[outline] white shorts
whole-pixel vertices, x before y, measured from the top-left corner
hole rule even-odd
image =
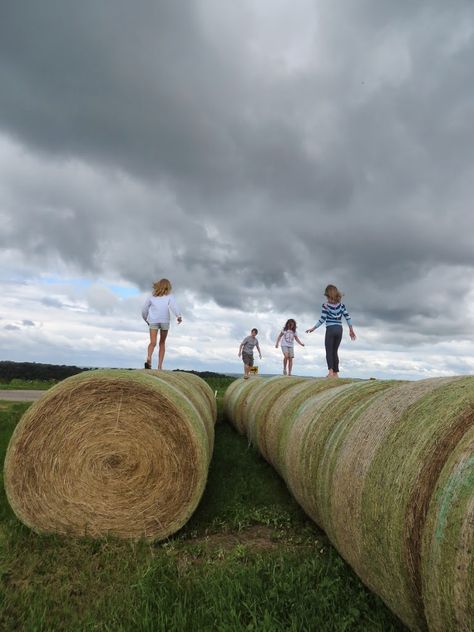
[[[159,323],[150,323],[149,325],[149,329],[152,330],[160,330],[160,329],[164,331],[169,330],[169,327],[170,323],[168,322],[163,322]]]
[[[294,358],[294,348],[292,345],[291,347],[289,346],[281,345],[282,353],[289,356],[287,357]]]

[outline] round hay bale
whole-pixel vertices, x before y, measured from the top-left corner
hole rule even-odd
[[[429,506],[423,537],[421,556],[422,593],[425,614],[430,630],[434,632],[444,632],[451,629],[460,630],[472,630],[474,621],[474,562],[473,558],[474,544],[474,429],[472,426],[453,451],[442,470]]]
[[[252,392],[265,386],[267,379],[259,377],[253,378],[246,380],[242,378],[234,381],[228,388],[224,396],[224,415],[241,434],[245,434],[247,414],[247,405],[248,399]]]
[[[320,391],[303,403],[297,411],[294,423],[288,427],[279,444],[280,457],[288,485],[307,513],[326,531],[329,526],[330,515],[328,504],[331,500],[328,480],[332,480],[334,461],[339,442],[353,422],[372,401],[393,384],[389,382],[379,381],[369,381],[351,383]],[[353,487],[358,481],[353,481]]]
[[[301,383],[275,397],[276,386],[268,386],[270,406],[263,404],[267,398],[265,388],[258,392],[261,410],[256,399],[247,410],[252,419],[241,423],[248,426],[264,456],[274,464],[303,508],[326,532],[331,541],[367,585],[384,599],[388,606],[413,630],[425,630],[428,624],[434,630],[470,630],[473,619],[474,457],[474,377],[440,378],[409,383],[374,381],[345,384],[328,379],[323,386]]]
[[[441,469],[466,431],[466,424],[474,422],[465,420],[467,389],[474,400],[474,379],[438,378],[396,386],[384,392],[350,422],[332,458],[332,469],[327,462],[331,457],[327,451],[320,468],[331,468],[329,476],[318,478],[331,502],[326,511],[324,528],[335,545],[367,585],[380,595],[391,609],[412,629],[426,629],[426,624],[422,600],[421,547],[427,512]]]
[[[311,397],[324,391],[338,387],[350,381],[345,380],[309,379],[287,389],[282,389],[279,394],[266,404],[262,402],[262,411],[260,415],[255,415],[257,421],[254,426],[255,439],[263,456],[284,476],[285,460],[287,449],[287,436],[299,414],[300,407],[307,404]]]
[[[143,369],[142,372],[146,374],[152,375],[173,385],[178,388],[182,394],[190,400],[199,413],[206,427],[209,446],[209,454],[212,455],[214,442],[214,427],[217,416],[217,404],[216,399],[212,390],[206,382],[195,374],[179,371],[147,370]]]
[[[259,439],[263,433],[267,413],[277,399],[284,393],[292,390],[299,384],[308,382],[308,378],[303,377],[283,376],[277,376],[267,379],[264,383],[265,388],[261,390],[249,397],[248,406],[246,413],[245,425],[247,426],[249,440],[261,450]]]
[[[39,532],[98,537],[112,535],[124,538],[156,540],[165,538],[183,526],[196,508],[205,486],[211,454],[216,413],[213,392],[198,376],[182,373],[141,371],[99,370],[80,374],[65,380],[49,391],[27,411],[15,429],[8,448],[5,463],[5,486],[8,499],[17,517],[28,526]]]
[[[223,403],[223,412],[224,418],[238,429],[234,422],[234,418],[236,403],[248,383],[254,382],[254,380],[251,381],[241,378],[233,381],[227,388],[224,394]]]

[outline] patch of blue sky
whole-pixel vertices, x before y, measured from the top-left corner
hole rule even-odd
[[[52,275],[45,274],[41,276],[41,282],[47,285],[73,285],[73,286],[86,288],[92,285],[95,282],[90,279],[82,277],[74,278],[63,277]]]
[[[117,296],[121,298],[129,298],[137,296],[141,293],[137,287],[130,285],[124,285],[113,283],[101,282],[100,279],[92,279],[84,277],[72,277],[74,278],[56,276],[56,275],[45,274],[41,276],[41,282],[46,285],[68,285],[86,289],[94,285],[101,285],[111,291]]]
[[[113,293],[122,298],[129,298],[134,296],[138,296],[141,292],[137,287],[126,285],[128,286],[124,286],[115,284],[105,284],[105,287],[112,291]]]

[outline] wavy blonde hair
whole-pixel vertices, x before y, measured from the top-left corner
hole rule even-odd
[[[337,303],[341,302],[343,295],[338,289],[335,285],[328,285],[325,290],[324,294],[328,301],[332,303]]]
[[[162,279],[153,283],[153,296],[160,297],[158,296],[163,296],[167,295],[171,293],[172,287],[171,283],[167,278],[162,278]]]

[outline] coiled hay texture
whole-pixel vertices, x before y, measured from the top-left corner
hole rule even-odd
[[[384,381],[342,383],[338,380],[308,381],[286,388],[279,397],[267,396],[265,388],[260,390],[261,412],[255,400],[249,410],[253,422],[240,421],[252,429],[252,436],[262,453],[277,469],[300,504],[327,534],[334,545],[367,585],[383,599],[411,630],[468,631],[473,630],[474,544],[474,376],[431,379],[408,383]],[[269,394],[276,387],[268,385]]]
[[[246,433],[247,408],[248,400],[254,391],[259,390],[265,386],[268,380],[260,377],[253,377],[246,380],[242,378],[235,380],[226,390],[224,397],[224,415],[226,419],[231,420],[234,426],[241,435]]]
[[[34,531],[96,537],[111,535],[123,538],[160,540],[175,532],[187,522],[199,502],[205,486],[213,445],[216,405],[211,388],[197,376],[180,372],[98,370],[83,373],[64,380],[31,406],[16,427],[8,447],[5,463],[5,486],[9,501],[17,517]]]
[[[428,510],[421,549],[421,578],[425,612],[430,630],[440,632],[453,629],[471,632],[474,628],[474,431],[472,425],[473,410],[471,407],[471,427],[458,443],[441,470]]]

